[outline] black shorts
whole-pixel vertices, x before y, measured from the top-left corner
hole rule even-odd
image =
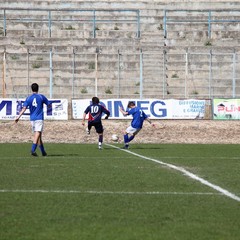
[[[101,134],[102,132],[103,134],[103,127],[102,122],[88,122],[88,128],[90,131],[93,126],[94,126],[97,133]]]

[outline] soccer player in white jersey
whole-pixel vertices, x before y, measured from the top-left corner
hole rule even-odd
[[[38,93],[39,87],[37,83],[32,83],[31,87],[33,94],[26,98],[26,99],[23,105],[23,107],[19,115],[15,120],[16,124],[17,123],[22,115],[23,115],[27,108],[29,108],[30,112],[30,120],[32,125],[32,129],[34,134],[32,146],[31,151],[31,155],[33,156],[37,156],[36,150],[38,145],[41,151],[42,155],[43,156],[47,156],[47,154],[44,148],[43,142],[42,139],[42,134],[44,122],[44,118],[43,109],[44,104],[49,105],[51,105],[50,104],[47,98],[43,95]]]
[[[126,130],[124,134],[124,144],[125,142],[124,148],[127,149],[129,148],[129,142],[131,142],[137,134],[142,128],[144,120],[147,120],[153,127],[155,126],[148,117],[143,110],[140,109],[142,108],[137,107],[133,101],[130,101],[128,104],[128,108],[125,112],[122,108],[119,108],[119,109],[124,116],[130,115],[134,116],[133,117],[131,124]]]

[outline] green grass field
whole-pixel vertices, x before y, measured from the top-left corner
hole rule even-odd
[[[117,149],[109,145],[105,145],[103,150],[99,151],[96,144],[45,144],[49,156],[33,158],[29,154],[31,144],[0,144],[0,240],[38,240],[59,239],[70,240],[76,239],[129,240],[152,240],[156,239],[171,240],[236,240],[240,238],[240,178],[240,145],[215,145],[147,144],[133,144],[129,152]],[[161,162],[183,168],[189,172],[233,194],[237,199],[231,197],[187,176],[181,172],[161,163]],[[122,147],[116,144],[113,146]],[[130,152],[139,154],[134,155]]]

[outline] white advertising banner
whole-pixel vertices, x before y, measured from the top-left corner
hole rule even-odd
[[[204,118],[205,112],[205,100],[198,100],[194,99],[182,100],[169,99],[165,100],[153,99],[133,99],[137,106],[141,108],[151,119],[194,119],[198,118],[199,119]],[[103,99],[100,103],[106,107],[110,112],[110,119],[126,119],[119,110],[119,107],[122,107],[126,111],[129,99]],[[72,99],[72,115],[73,119],[82,119],[83,114],[88,105],[91,103],[91,99]],[[126,117],[131,119],[131,116]]]
[[[68,120],[68,100],[66,99],[49,99],[50,103],[51,103],[51,107],[49,108],[48,109],[46,105],[44,105],[44,119],[47,120]],[[23,106],[25,99],[7,99],[3,98],[5,99],[0,99],[0,120],[14,120],[21,110]],[[27,109],[24,114],[21,118],[23,120],[29,120],[30,118],[29,114],[30,114],[28,109]]]
[[[213,99],[213,119],[216,120],[239,120],[240,118],[240,99]]]

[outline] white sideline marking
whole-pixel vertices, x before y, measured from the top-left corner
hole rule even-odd
[[[126,195],[222,195],[221,193],[205,192],[206,193],[202,192],[133,192],[113,191],[93,191],[87,190],[89,191],[71,190],[45,190],[41,189],[35,190],[20,190],[14,189],[16,190],[4,189],[0,189],[0,193],[57,193],[72,194],[76,193],[77,194],[97,194],[101,195],[106,194],[115,195],[113,194]]]
[[[202,178],[192,173],[181,167],[175,166],[177,165],[170,164],[151,158],[135,153],[125,149],[122,149],[116,146],[109,144],[105,144],[107,145],[114,148],[121,150],[126,152],[144,159],[152,161],[168,167],[172,169],[176,170],[193,179],[200,182],[205,185],[208,186],[213,189],[228,197],[237,201],[240,202],[240,197],[232,193],[225,189],[224,189],[217,185],[213,184]]]

